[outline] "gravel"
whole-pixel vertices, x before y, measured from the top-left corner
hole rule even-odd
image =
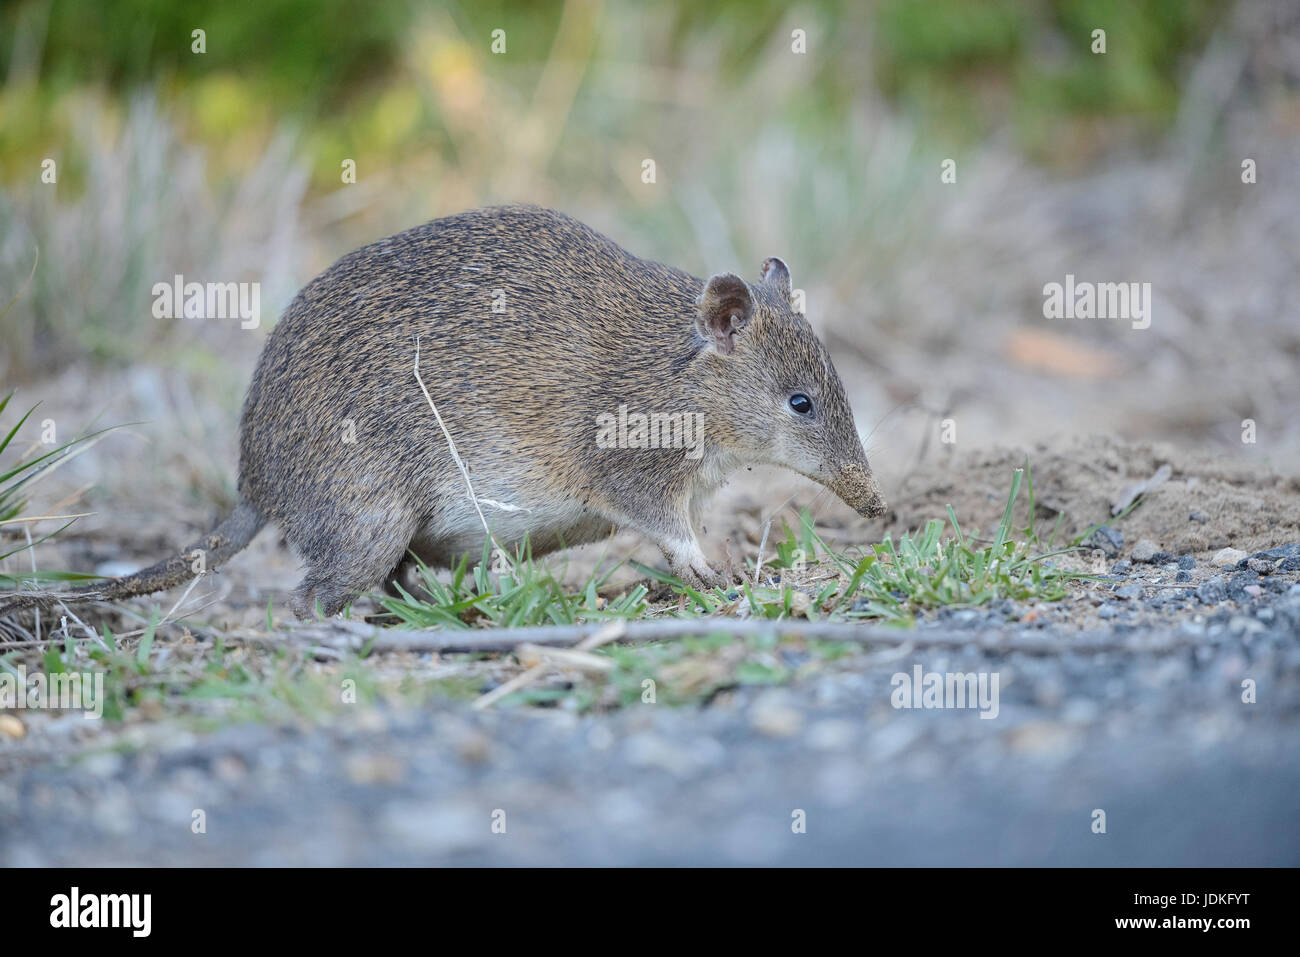
[[[1222,576],[1216,576],[1200,584],[1196,590],[1197,597],[1203,604],[1216,604],[1223,601],[1227,598],[1227,586]]]
[[[279,726],[240,724],[201,734],[161,721],[116,728],[70,716],[30,722],[27,736],[0,744],[0,865],[751,865],[903,865],[1294,866],[1300,862],[1300,831],[1293,827],[1300,767],[1300,583],[1295,572],[1212,574],[1212,569],[1142,567],[1141,581],[1085,583],[1066,601],[1048,604],[1007,600],[933,616],[910,635],[969,630],[972,644],[948,648],[869,647],[834,660],[801,658],[802,673],[787,685],[729,687],[697,707],[639,704],[605,713],[578,714],[565,707],[476,711],[446,699],[423,706],[357,706],[327,721]],[[923,671],[998,676],[997,717],[982,718],[979,709],[895,708],[895,692],[918,665]],[[972,642],[993,635],[1059,643],[1059,652],[985,651]],[[1106,810],[1108,834],[1091,832],[1093,809]],[[203,811],[204,830],[194,832],[195,811]]]

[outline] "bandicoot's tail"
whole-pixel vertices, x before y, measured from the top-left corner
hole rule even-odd
[[[165,590],[196,577],[203,572],[219,566],[246,547],[266,521],[252,506],[241,500],[234,512],[207,535],[185,548],[181,553],[131,575],[62,592],[49,591],[15,595],[0,600],[0,618],[12,612],[62,601],[116,600]]]

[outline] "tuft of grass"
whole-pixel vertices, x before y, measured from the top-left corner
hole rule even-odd
[[[782,521],[785,538],[775,544],[777,557],[770,564],[780,569],[801,567],[809,559],[815,556],[818,539],[814,530],[814,523],[810,512],[805,506],[800,513],[800,530],[797,536],[786,521]]]
[[[79,515],[34,516],[26,514],[29,504],[28,494],[35,483],[72,456],[89,447],[97,437],[109,432],[110,428],[79,436],[39,455],[23,453],[11,464],[0,468],[0,562],[28,550],[60,533],[73,523]],[[56,571],[30,571],[17,575],[0,571],[0,584],[16,588],[20,581],[45,580],[87,580],[98,576]],[[23,543],[11,548],[4,544],[6,539],[19,537],[16,530],[40,520],[57,520],[68,519],[63,525],[37,539],[24,536]],[[0,460],[4,457],[18,432],[37,407],[33,405],[0,440]],[[0,416],[4,412],[13,396],[12,391],[0,399]]]
[[[1068,595],[1067,582],[1088,576],[1057,566],[1051,559],[1075,549],[1073,545],[1052,550],[1050,539],[1047,551],[1039,551],[1041,545],[1034,528],[1032,490],[1029,526],[1017,538],[1012,531],[1014,506],[1028,472],[1028,466],[1015,471],[1003,515],[991,541],[984,543],[975,532],[964,532],[951,505],[946,509],[953,536],[944,538],[945,522],[932,519],[921,532],[902,535],[896,544],[888,535],[855,565],[844,596],[854,602],[845,612],[846,617],[875,617],[904,622],[911,621],[915,612],[949,606],[976,606],[1000,599],[1055,601]]]
[[[380,596],[376,599],[386,611],[406,627],[436,627],[462,629],[478,625],[493,627],[516,627],[540,625],[565,625],[622,618],[627,619],[641,617],[648,607],[646,586],[636,586],[611,601],[597,593],[619,566],[602,573],[597,569],[579,589],[567,589],[548,567],[535,561],[526,540],[516,551],[513,568],[500,567],[500,575],[493,570],[489,546],[485,543],[482,561],[470,568],[467,554],[452,571],[449,582],[441,582],[434,571],[416,557],[418,575],[428,599],[416,597],[398,585],[399,597]]]

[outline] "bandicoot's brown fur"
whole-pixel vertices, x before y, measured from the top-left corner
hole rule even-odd
[[[841,382],[813,329],[792,307],[790,274],[780,259],[767,259],[754,286],[729,273],[702,281],[677,269],[638,258],[563,213],[513,206],[478,210],[434,221],[355,250],[301,290],[267,340],[248,393],[241,423],[240,503],[232,517],[179,555],[134,575],[74,592],[73,596],[116,598],[169,588],[196,574],[195,549],[211,569],[245,546],[267,520],[278,524],[309,567],[292,600],[297,615],[335,614],[357,594],[392,580],[413,554],[438,567],[483,550],[485,532],[447,441],[412,372],[418,343],[420,374],[464,462],[496,541],[507,547],[527,535],[535,554],[600,538],[616,526],[637,529],[658,543],[675,573],[698,585],[724,581],[702,554],[694,529],[709,497],[736,468],[763,462],[787,467],[826,486],[863,516],[879,515],[885,507],[870,470]],[[702,414],[702,440],[689,449],[665,440],[669,425],[691,412]],[[636,426],[640,414],[664,425],[657,449]],[[40,595],[0,601],[0,613],[40,600]]]

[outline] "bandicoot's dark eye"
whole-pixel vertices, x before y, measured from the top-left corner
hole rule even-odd
[[[792,410],[798,414],[803,415],[807,415],[811,413],[813,408],[811,400],[805,395],[800,393],[796,393],[790,397],[789,404]]]

